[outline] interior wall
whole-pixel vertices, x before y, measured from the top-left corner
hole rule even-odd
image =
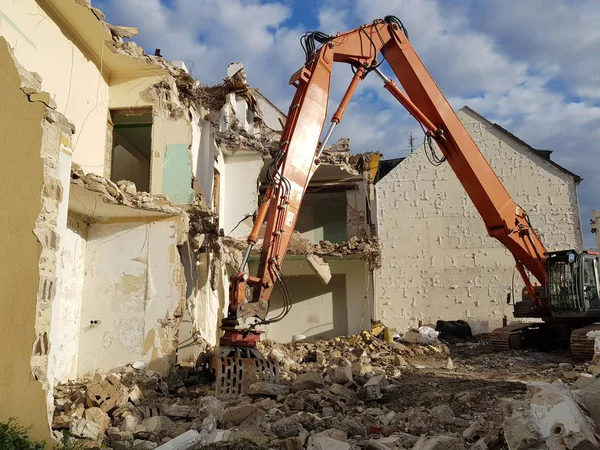
[[[113,150],[111,178],[115,182],[122,180],[128,180],[134,182],[138,191],[149,191],[150,167],[149,160],[136,156],[121,145],[116,145]]]
[[[104,174],[106,148],[105,143],[108,101],[108,85],[97,66],[82,53],[81,49],[68,39],[59,27],[34,0],[22,0],[18,2],[6,1],[0,3],[0,35],[6,39],[14,50],[17,59],[28,71],[40,74],[42,81],[42,90],[50,93],[56,103],[58,111],[66,116],[75,126],[73,160],[85,170],[100,175]],[[104,27],[98,27],[97,42],[104,46]],[[85,6],[73,5],[82,14],[90,14]]]
[[[172,202],[184,204],[194,202],[194,193],[192,186],[192,125],[186,114],[178,103],[177,99],[155,91],[153,85],[162,82],[169,84],[170,76],[166,74],[132,78],[122,77],[115,77],[111,78],[109,107],[114,109],[152,107],[152,149],[150,161],[151,171],[150,192],[155,194],[162,193],[167,195]]]
[[[0,96],[2,103],[0,110],[0,135],[11,137],[0,141],[0,167],[4,168],[0,181],[0,222],[4,231],[0,234],[0,259],[3,263],[3,268],[0,272],[0,284],[2,291],[0,298],[0,315],[2,322],[0,329],[0,352],[2,359],[0,366],[0,420],[16,417],[24,426],[32,426],[31,435],[35,438],[47,438],[49,434],[45,395],[41,383],[33,378],[31,362],[32,350],[36,337],[37,298],[40,278],[39,263],[42,247],[32,232],[42,207],[41,200],[44,177],[44,162],[40,155],[42,144],[46,107],[42,102],[30,102],[20,89],[21,81],[5,40],[0,37]]]
[[[246,238],[252,230],[253,222],[253,215],[258,209],[258,180],[263,164],[262,156],[257,154],[244,154],[239,152],[225,157],[225,178],[220,182],[225,183],[224,202],[224,214],[220,223],[226,235],[238,238]]]
[[[298,217],[295,229],[299,232],[307,239],[313,243],[318,243],[322,240],[327,240],[333,242],[339,242],[347,240],[347,204],[346,191],[342,192],[320,193],[308,193],[304,196]]]
[[[79,337],[81,313],[83,298],[83,287],[86,269],[85,261],[86,253],[87,225],[80,216],[70,215],[66,230],[61,236],[60,251],[57,259],[61,276],[56,299],[53,306],[52,330],[50,338],[52,344],[50,354],[52,381],[58,383],[75,379],[77,375],[77,359],[79,348]]]
[[[185,295],[185,290],[177,248],[177,218],[151,222],[136,222],[96,223],[89,226],[82,310],[78,370],[78,376],[86,376],[98,371],[107,371],[139,360],[145,362],[149,368],[158,371],[165,371],[175,348],[168,348],[176,340],[176,327],[172,319]]]
[[[288,316],[279,322],[269,325],[265,337],[280,342],[290,342],[294,334],[303,334],[314,339],[356,334],[361,330],[369,328],[374,314],[373,279],[368,262],[361,260],[326,259],[333,275],[329,284],[324,284],[316,275],[304,258],[287,256],[282,269],[288,284],[293,306]],[[281,310],[282,300],[277,288],[272,295],[273,303],[268,317],[275,317]],[[257,268],[257,261],[252,261],[249,266],[250,273],[255,275]]]
[[[326,339],[346,335],[348,330],[346,292],[346,276],[342,274],[334,275],[326,286],[317,276],[286,276],[285,281],[292,298],[292,311],[288,317],[280,322],[269,325],[265,338],[281,342],[290,342],[294,334],[305,335],[309,340]],[[270,300],[270,316],[275,317],[283,310],[283,299],[279,291],[275,290]]]

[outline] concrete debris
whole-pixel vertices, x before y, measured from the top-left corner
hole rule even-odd
[[[281,384],[256,383],[251,386],[249,398],[220,399],[214,398],[214,385],[209,373],[188,367],[176,367],[169,375],[162,377],[151,371],[127,367],[121,372],[86,383],[57,386],[53,426],[57,433],[68,430],[80,439],[118,449],[149,448],[189,450],[215,445],[207,448],[352,449],[483,450],[487,449],[600,448],[593,421],[600,413],[600,381],[595,377],[583,388],[571,390],[562,381],[522,383],[494,380],[509,365],[506,378],[544,374],[544,381],[560,379],[565,368],[583,374],[589,366],[562,361],[555,363],[539,360],[536,353],[508,357],[514,362],[507,363],[507,354],[492,354],[489,345],[415,344],[385,341],[385,325],[376,322],[370,331],[326,341],[277,344],[266,341],[259,344],[259,350],[280,365]],[[106,413],[98,406],[87,407],[88,392],[97,392],[99,385],[124,394]],[[446,369],[451,347],[455,371]],[[480,377],[469,378],[469,371],[480,370]],[[493,375],[486,380],[485,371]],[[476,365],[483,360],[486,367]]]
[[[323,282],[324,284],[328,284],[331,279],[331,270],[329,266],[322,258],[318,256],[313,254],[309,254],[306,259],[309,264],[315,272]]]
[[[152,194],[137,191],[134,183],[125,180],[115,183],[110,180],[91,173],[86,174],[77,164],[73,163],[71,173],[71,183],[75,185],[81,186],[88,190],[101,194],[102,199],[105,203],[125,206],[150,211],[155,211],[173,215],[180,215],[184,213],[183,209],[173,205],[165,194]]]

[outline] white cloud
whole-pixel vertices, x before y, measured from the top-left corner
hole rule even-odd
[[[593,208],[600,208],[598,192],[600,159],[600,108],[594,105],[600,98],[600,59],[596,56],[600,43],[600,4],[595,0],[527,0],[488,0],[484,2],[451,2],[444,0],[323,0],[316,18],[322,31],[329,33],[345,30],[388,14],[398,15],[408,29],[412,45],[455,109],[467,104],[490,119],[499,123],[535,147],[555,150],[552,159],[585,178],[580,188],[582,222],[588,245],[594,245],[587,224]],[[167,9],[157,0],[104,0],[110,21],[141,27],[140,42],[150,51],[159,46],[166,58],[192,60],[197,78],[204,83],[218,83],[225,75],[226,66],[233,61],[243,61],[250,81],[285,111],[295,91],[287,85],[290,75],[305,62],[298,38],[306,31],[300,24],[293,28],[284,25],[293,12],[289,4],[261,3],[257,0],[175,0],[173,7]],[[350,136],[354,151],[380,150],[389,159],[407,151],[407,131],[412,130],[418,142],[421,138],[418,126],[382,87],[379,79],[372,73],[361,85],[334,137]],[[351,77],[349,67],[338,66],[334,69],[331,93],[330,115],[337,107]],[[583,100],[575,103],[566,94],[577,94]]]

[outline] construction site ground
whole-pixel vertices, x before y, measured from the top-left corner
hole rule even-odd
[[[58,438],[65,431],[89,448],[142,449],[347,449],[377,450],[411,448],[418,450],[511,448],[508,433],[530,442],[543,444],[545,438],[534,433],[528,437],[520,434],[531,431],[525,420],[507,421],[516,408],[521,410],[543,386],[564,388],[568,391],[594,385],[598,372],[589,362],[575,361],[567,351],[543,352],[524,350],[495,353],[484,334],[468,342],[448,344],[387,343],[368,334],[311,343],[282,344],[260,343],[262,352],[281,366],[281,384],[259,383],[251,386],[250,392],[236,398],[218,398],[213,379],[198,368],[177,367],[166,378],[141,367],[126,366],[119,372],[58,387],[53,427]],[[174,445],[189,437],[191,444]]]

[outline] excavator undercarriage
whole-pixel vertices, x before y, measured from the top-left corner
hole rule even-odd
[[[549,350],[562,349],[568,350],[570,348],[572,356],[577,359],[588,360],[594,356],[594,340],[588,338],[587,333],[591,331],[600,331],[600,322],[591,323],[579,320],[571,321],[561,320],[557,322],[518,322],[493,330],[490,335],[490,339],[493,350],[498,352],[503,351],[525,349]]]

